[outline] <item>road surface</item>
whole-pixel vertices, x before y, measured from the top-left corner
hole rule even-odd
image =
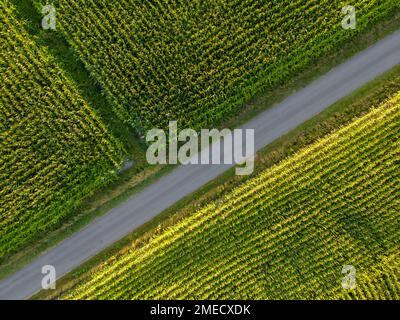
[[[191,165],[179,167],[105,215],[96,219],[86,227],[47,251],[27,266],[0,282],[0,299],[24,299],[29,297],[40,290],[42,278],[41,270],[44,265],[53,265],[56,269],[58,278],[64,275],[143,224],[150,220],[181,199],[217,177],[233,165]],[[400,63],[400,29],[318,79],[305,88],[297,92],[282,102],[264,112],[242,127],[255,129],[255,149],[258,150],[311,118],[342,98],[348,95],[371,80]]]

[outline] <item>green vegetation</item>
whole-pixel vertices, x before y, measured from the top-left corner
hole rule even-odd
[[[399,148],[400,92],[378,108],[277,165],[248,180],[227,194],[199,209],[192,215],[153,236],[144,246],[128,248],[123,252],[104,263],[84,281],[68,292],[62,297],[87,299],[206,298],[230,299],[241,298],[333,298],[372,297],[386,298],[398,296],[396,265],[387,261],[398,262],[400,209],[398,205],[399,190],[398,163]],[[358,272],[358,286],[355,291],[344,295],[340,285],[343,277],[341,270],[345,264],[355,265]],[[382,267],[391,264],[392,270],[386,274],[382,280]]]
[[[61,226],[52,232],[43,234],[40,239],[36,239],[15,254],[2,261],[0,267],[0,279],[16,270],[42,252],[75,232],[87,224],[97,216],[103,214],[172,168],[158,168],[148,167],[144,158],[144,148],[138,142],[129,126],[123,126],[113,112],[112,102],[103,93],[100,85],[94,77],[90,76],[84,65],[72,47],[71,48],[61,32],[47,31],[41,29],[39,23],[43,15],[32,6],[33,0],[19,0],[14,2],[17,9],[15,17],[27,21],[26,26],[32,39],[40,46],[45,47],[65,73],[72,81],[79,93],[93,108],[107,125],[113,136],[123,143],[129,157],[135,160],[135,166],[130,170],[119,175],[114,182],[96,190],[93,195],[81,202],[70,215],[72,219],[66,219]],[[397,29],[399,25],[399,14],[395,13],[386,19],[382,20],[363,31],[350,41],[345,42],[342,46],[329,54],[321,56],[318,60],[289,81],[255,97],[237,116],[229,119],[223,126],[235,127],[253,117],[259,112],[280,101],[294,90],[304,86],[309,82],[359,51],[372,44],[390,32]],[[303,143],[310,143],[314,137],[324,135],[324,129],[334,128],[334,123],[327,124],[329,128],[324,128],[317,122],[321,120],[319,116],[312,124],[316,127],[311,136],[307,133],[306,137],[300,137],[300,143],[296,142],[287,147],[283,145],[284,153],[275,143],[270,158],[277,162],[281,155],[286,156],[295,150]],[[167,215],[161,215],[136,231],[133,235],[141,234],[152,230],[160,221],[164,221]],[[347,114],[333,122],[339,124],[352,114]],[[262,168],[262,164],[258,164],[256,168]],[[112,247],[120,247],[120,243]],[[299,133],[296,129],[296,135],[305,133]],[[212,184],[218,184],[219,180]]]
[[[48,52],[39,46],[30,38],[25,25],[15,18],[15,8],[9,0],[0,3],[0,123],[1,127],[0,136],[0,260],[57,226],[70,215],[83,198],[115,177],[115,169],[121,164],[124,154],[123,147],[108,131],[98,117],[76,90],[70,80],[59,67]]]
[[[101,84],[114,106],[117,114],[142,134],[149,128],[167,126],[169,120],[179,120],[182,127],[190,126],[196,129],[214,126],[238,113],[255,94],[273,88],[287,81],[319,58],[339,49],[341,45],[390,15],[399,5],[398,0],[366,0],[357,2],[358,25],[356,31],[343,30],[341,26],[342,14],[341,9],[346,5],[345,1],[319,0],[304,1],[300,0],[287,2],[242,0],[197,0],[144,2],[132,0],[112,1],[54,0],[60,29],[70,42],[91,73]]]
[[[128,157],[134,160],[137,171],[141,171],[147,164],[145,157],[145,147],[142,142],[136,138],[134,130],[130,127],[125,125],[119,118],[115,116],[111,102],[105,96],[100,84],[94,79],[86,69],[83,63],[60,32],[49,30],[44,30],[39,23],[44,16],[35,6],[32,0],[10,0],[14,3],[15,9],[15,17],[21,21],[25,21],[25,25],[30,37],[37,45],[45,48],[71,81],[84,100],[88,102],[101,118],[114,137],[119,140],[127,151]]]

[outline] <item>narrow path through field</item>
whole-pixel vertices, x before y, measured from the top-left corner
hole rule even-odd
[[[42,276],[41,271],[44,265],[53,265],[56,269],[58,278],[64,275],[135,229],[151,219],[184,197],[188,195],[229,169],[232,165],[201,165],[197,166],[181,166],[107,214],[95,220],[85,228],[46,252],[21,270],[0,282],[0,299],[26,299],[41,289]],[[258,150],[303,123],[334,103],[348,95],[371,80],[400,63],[400,29],[331,71],[277,105],[261,114],[242,127],[255,129],[255,145]]]

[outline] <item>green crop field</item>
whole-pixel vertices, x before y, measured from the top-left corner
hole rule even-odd
[[[400,91],[390,99],[363,116],[277,165],[248,180],[224,196],[201,208],[197,212],[153,236],[149,241],[139,248],[127,248],[98,267],[83,281],[62,296],[66,299],[256,299],[359,298],[382,298],[398,299],[400,295],[399,281],[400,207],[399,147]],[[346,292],[340,286],[344,276],[341,272],[344,265],[353,265],[357,271],[357,289]]]
[[[400,91],[398,66],[296,127],[317,109],[361,85],[361,78],[395,65],[398,49],[388,38],[353,59],[348,58],[399,28],[400,4],[399,0],[94,0],[1,0],[0,5],[0,299],[13,295],[25,298],[40,289],[37,266],[54,264],[58,276],[56,289],[37,293],[47,298],[76,299],[400,299]],[[167,165],[152,166],[146,159],[145,132],[155,128],[167,129],[169,121],[178,121],[179,128],[207,129],[239,126],[275,104],[275,109],[248,123],[262,123],[265,115],[280,122],[276,113],[283,109],[287,116],[281,124],[256,131],[258,148],[263,137],[278,138],[257,153],[255,170],[250,177],[236,176],[228,170],[189,195],[186,183],[198,186],[210,178],[213,169],[186,173]],[[306,97],[313,101],[307,110],[285,110],[279,102],[310,83],[347,59],[348,72],[331,72],[316,92]],[[343,29],[344,7],[349,5],[356,8],[357,25],[355,29]],[[356,288],[348,291],[342,287],[346,264],[356,269]],[[48,30],[40,23],[47,17],[42,5],[50,5],[56,17],[54,30]],[[180,187],[168,195],[171,180]],[[161,186],[160,199],[153,191]],[[92,220],[104,214],[110,214],[104,219]],[[76,259],[69,257],[73,247]],[[369,66],[363,69],[367,57]],[[346,85],[341,81],[347,74]]]
[[[120,118],[130,124],[142,135],[150,128],[159,127],[166,128],[169,120],[179,120],[182,127],[206,128],[225,121],[239,112],[247,101],[256,94],[283,83],[317,59],[330,52],[338,50],[342,44],[389,15],[399,6],[399,0],[363,0],[355,3],[358,18],[357,29],[352,31],[342,29],[341,22],[344,17],[341,10],[349,2],[334,0],[257,1],[251,0],[183,0],[149,1],[127,0],[114,1],[104,0],[52,0],[57,10],[59,29],[69,41],[94,77],[100,82]],[[35,0],[38,6],[41,0]]]
[[[382,262],[371,266],[369,270],[364,272],[357,276],[357,285],[358,287],[356,291],[342,291],[337,293],[337,297],[344,299],[355,299],[378,300],[384,299],[395,300],[400,300],[400,261],[398,253],[391,256],[383,258]]]
[[[16,19],[13,4],[8,0],[2,0],[0,6],[0,169],[0,260],[6,255],[14,252],[32,240],[55,227],[72,212],[79,203],[80,199],[112,177],[111,171],[120,165],[123,154],[122,146],[111,135],[88,104],[81,98],[71,82],[44,49],[35,44],[26,31],[24,23]]]

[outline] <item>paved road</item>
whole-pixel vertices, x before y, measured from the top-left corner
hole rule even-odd
[[[42,276],[41,271],[43,265],[52,265],[56,267],[58,278],[64,275],[116,241],[151,219],[181,199],[215,178],[231,167],[231,165],[194,165],[177,167],[177,169],[150,186],[107,214],[95,220],[83,229],[43,254],[33,262],[0,283],[0,299],[26,299],[41,289]],[[292,95],[281,103],[261,114],[242,128],[255,128],[255,143],[256,151],[304,122],[382,73],[400,63],[400,30],[399,30],[323,76],[305,88]]]

